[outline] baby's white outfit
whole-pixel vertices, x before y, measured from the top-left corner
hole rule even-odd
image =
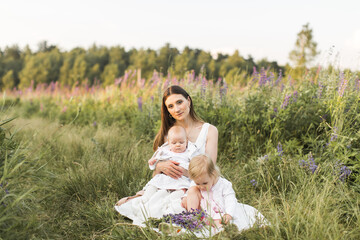
[[[197,150],[195,145],[188,141],[188,146],[186,150],[182,153],[178,153],[170,151],[168,142],[164,143],[154,154],[152,158],[158,159],[155,164],[149,166],[150,170],[154,170],[157,163],[161,161],[173,160],[179,163],[179,166],[183,167],[184,169],[188,170],[190,160],[193,154]],[[180,178],[176,179],[173,178],[164,174],[157,174],[150,180],[144,188],[144,190],[148,189],[150,185],[160,189],[176,190],[183,189],[188,189],[190,183],[190,179],[185,176],[181,176]]]

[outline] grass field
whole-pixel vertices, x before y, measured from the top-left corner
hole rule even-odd
[[[152,152],[152,140],[159,125],[160,96],[167,79],[161,79],[156,83],[150,81],[143,86],[120,84],[103,89],[89,90],[84,88],[50,91],[46,88],[20,93],[8,93],[4,99],[1,113],[0,198],[0,238],[5,239],[168,239],[148,229],[140,229],[114,211],[113,205],[118,199],[135,193],[152,177],[146,163]],[[232,182],[239,201],[257,207],[272,225],[264,229],[256,228],[240,233],[225,231],[214,239],[360,239],[360,209],[359,160],[360,136],[358,78],[354,75],[325,71],[306,76],[301,82],[293,82],[285,77],[277,82],[269,77],[253,78],[246,89],[203,80],[198,81],[186,79],[179,83],[188,90],[193,98],[196,110],[204,120],[217,126],[219,133],[219,150],[218,163],[224,176]],[[191,239],[191,236],[180,236],[179,239]],[[14,116],[18,118],[8,122],[4,121]]]

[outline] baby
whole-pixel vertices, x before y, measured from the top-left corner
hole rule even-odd
[[[187,140],[186,132],[184,128],[179,126],[174,126],[169,129],[168,134],[168,141],[159,148],[154,154],[152,158],[148,161],[150,169],[154,170],[157,162],[160,161],[173,160],[179,163],[179,166],[183,167],[184,169],[188,170],[190,160],[191,156],[196,150],[196,146]],[[187,176],[183,176],[177,179],[172,178],[164,174],[157,174],[149,181],[145,187],[145,192],[143,198],[145,200],[159,190],[162,189],[170,191],[180,191],[183,195],[184,190],[188,189],[190,184],[190,180]]]

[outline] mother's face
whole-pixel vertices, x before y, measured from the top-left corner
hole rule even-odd
[[[173,94],[169,96],[168,96],[166,100],[165,99],[165,104],[170,115],[176,120],[182,120],[186,119],[189,115],[190,109],[190,98],[186,98],[181,94]]]

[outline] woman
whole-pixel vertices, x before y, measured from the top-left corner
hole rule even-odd
[[[212,158],[215,164],[217,157],[218,132],[215,126],[206,123],[198,117],[194,109],[191,97],[184,89],[175,85],[168,88],[163,95],[161,111],[161,126],[159,131],[155,138],[153,146],[154,151],[166,141],[168,131],[172,126],[177,125],[183,127],[185,130],[189,141],[195,144],[198,149],[198,154],[206,154]],[[149,207],[155,202],[157,206],[162,205],[162,209],[158,209],[156,214],[156,209],[152,209],[152,213],[147,213],[147,217],[160,217],[165,213],[176,213],[185,210],[181,205],[181,198],[184,196],[171,196],[164,192],[162,194],[155,196],[147,202]],[[130,200],[142,196],[143,192],[141,191],[134,196],[121,199],[115,206],[116,210],[122,214],[134,220],[134,224],[140,224],[145,219],[135,215],[140,212],[148,212],[148,209],[142,209],[138,201]],[[175,179],[179,178],[183,175],[188,176],[187,172],[184,168],[180,167],[178,162],[170,160],[168,161],[158,162],[154,171],[154,175],[159,174],[165,174]],[[159,205],[159,201],[163,201],[163,203]]]
[[[193,143],[198,143],[197,146],[200,149],[199,154],[206,154],[213,159],[214,163],[216,163],[217,156],[218,134],[217,128],[215,126],[208,124],[204,126],[205,123],[199,118],[194,110],[192,100],[188,93],[184,89],[175,85],[170,87],[164,92],[161,111],[161,126],[159,131],[155,138],[153,146],[154,151],[165,142],[165,139],[169,128],[175,125],[179,125],[185,129],[187,134],[188,140]],[[154,174],[163,173],[174,178],[180,178],[184,173],[187,177],[187,172],[182,169],[175,161],[166,161],[157,164]],[[198,139],[200,133],[203,127],[208,127],[207,133],[202,140]]]

